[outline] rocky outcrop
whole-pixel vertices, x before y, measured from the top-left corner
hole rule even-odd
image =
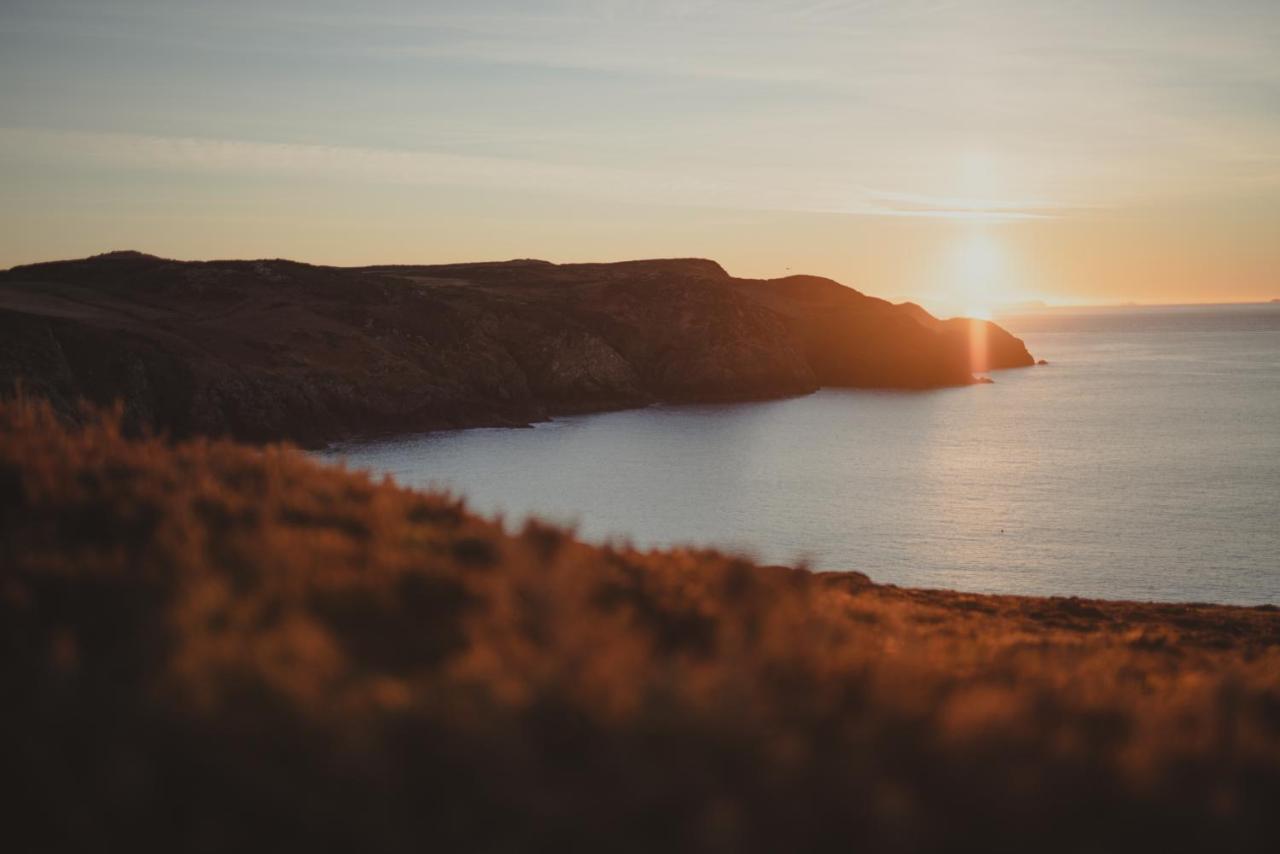
[[[896,306],[818,276],[755,281],[731,278],[717,263],[697,258],[563,266],[533,260],[461,265],[328,268],[283,261],[178,262],[126,251],[82,260],[25,266],[0,273],[0,387],[7,392],[19,384],[73,416],[79,400],[124,404],[127,426],[182,435],[230,435],[249,440],[289,439],[309,445],[355,435],[468,426],[523,424],[559,413],[637,406],[657,401],[737,400],[803,394],[824,385],[919,388],[972,383],[975,372],[1033,363],[1021,342],[992,323],[937,320],[916,305]],[[981,331],[984,358],[975,361],[971,336]]]

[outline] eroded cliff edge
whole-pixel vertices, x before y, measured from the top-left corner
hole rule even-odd
[[[228,435],[247,440],[289,439],[309,445],[357,435],[468,426],[522,424],[569,412],[619,408],[656,402],[742,400],[808,393],[822,386],[928,388],[973,383],[975,372],[1034,364],[1022,342],[988,321],[939,320],[912,304],[894,305],[827,279],[803,275],[768,281],[732,278],[714,261],[686,259],[562,265],[533,261],[428,266],[322,267],[281,260],[184,262],[118,251],[88,259],[31,265],[0,272],[0,394],[19,384],[71,414],[80,398],[99,404],[122,400],[127,423],[175,435]]]

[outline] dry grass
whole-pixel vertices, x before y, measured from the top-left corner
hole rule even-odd
[[[445,496],[421,494],[321,466],[288,449],[253,450],[223,442],[127,441],[107,418],[82,429],[65,429],[41,404],[0,404],[0,654],[4,769],[16,787],[9,835],[36,850],[123,850],[146,843],[167,850],[723,850],[730,851],[1006,849],[1070,851],[1267,849],[1280,831],[1280,621],[1275,610],[961,595],[873,586],[863,578],[757,566],[710,552],[645,553],[589,547],[537,523],[512,536]]]

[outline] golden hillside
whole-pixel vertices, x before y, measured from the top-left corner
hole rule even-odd
[[[1280,831],[1280,616],[1275,609],[998,597],[896,589],[849,576],[763,566],[707,551],[643,552],[590,546],[535,522],[512,534],[447,496],[418,493],[317,464],[293,450],[204,441],[179,444],[124,439],[108,417],[67,429],[43,405],[20,401],[0,405],[0,607],[4,768],[17,786],[6,799],[20,850],[121,850],[147,844],[167,850],[600,851],[1000,850],[1091,851],[1265,849]]]

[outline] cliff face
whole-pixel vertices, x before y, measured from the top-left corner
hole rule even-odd
[[[623,407],[662,401],[736,400],[807,393],[822,385],[918,388],[971,383],[973,372],[1033,363],[1021,342],[994,326],[985,358],[972,360],[968,322],[940,322],[915,306],[893,306],[826,279],[799,277],[768,281],[732,279],[714,262],[694,259],[572,265],[530,261],[462,265],[325,268],[284,261],[177,262],[130,252],[16,268],[0,274],[0,390],[21,383],[69,413],[79,398],[100,404],[123,399],[128,424],[184,435],[230,435],[250,440],[289,439],[309,444],[359,434],[480,425],[522,424],[557,413]]]

